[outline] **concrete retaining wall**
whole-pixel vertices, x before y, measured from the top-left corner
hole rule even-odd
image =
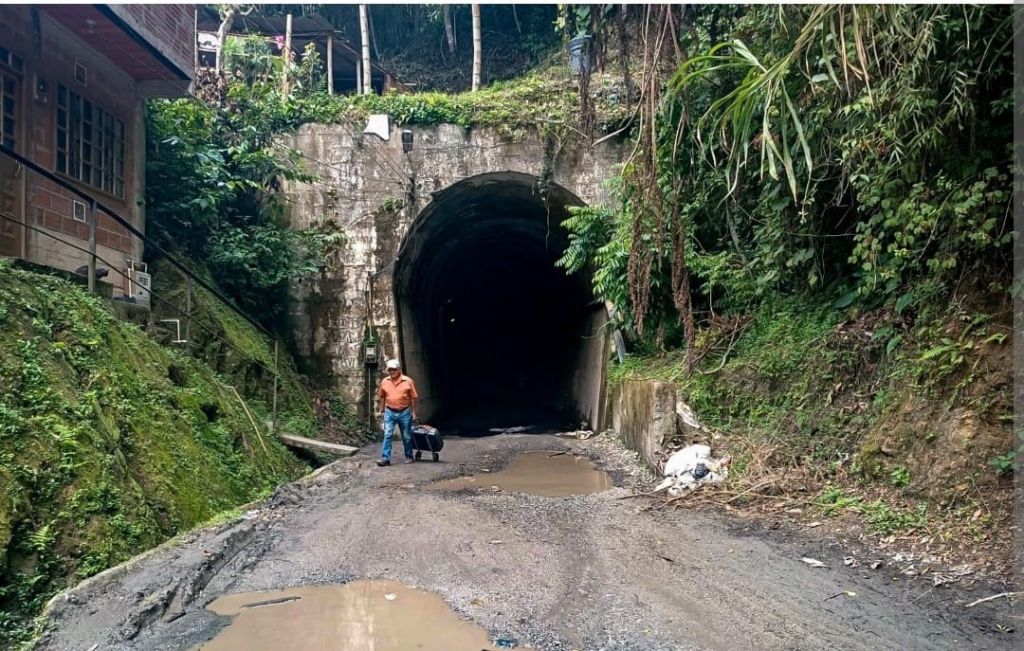
[[[611,387],[608,409],[609,414],[608,421],[627,447],[639,453],[645,462],[653,468],[658,468],[660,464],[659,455],[664,445],[676,432],[676,416],[675,409],[677,398],[676,387],[670,383],[651,381],[622,381]]]

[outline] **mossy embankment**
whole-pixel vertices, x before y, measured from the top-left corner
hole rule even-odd
[[[307,467],[268,434],[266,426],[271,382],[272,348],[251,326],[227,313],[216,314],[222,338],[246,353],[241,356],[220,341],[221,350],[208,343],[197,358],[158,343],[138,326],[115,319],[105,303],[69,281],[18,269],[0,260],[0,614],[0,646],[13,645],[32,637],[31,621],[51,595],[62,588],[124,560],[222,512],[264,495],[276,486],[301,474]],[[315,422],[311,397],[282,351],[279,421],[307,431]],[[199,307],[206,298],[197,293]]]
[[[896,313],[892,308],[860,311],[813,303],[804,297],[776,297],[746,315],[718,319],[697,338],[695,372],[685,374],[682,351],[632,356],[610,370],[611,382],[641,378],[675,382],[681,395],[713,433],[711,445],[735,458],[729,491],[737,494],[752,489],[729,504],[770,510],[797,509],[812,519],[835,515],[860,524],[879,541],[903,543],[954,562],[969,561],[997,572],[1008,570],[1012,497],[1012,375],[1009,300],[961,298],[927,301],[915,312]]]

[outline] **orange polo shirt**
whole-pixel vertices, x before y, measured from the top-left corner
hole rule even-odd
[[[395,381],[389,377],[385,377],[382,381],[378,390],[378,397],[384,399],[386,407],[399,411],[403,410],[411,406],[413,400],[419,397],[412,379],[402,374]]]

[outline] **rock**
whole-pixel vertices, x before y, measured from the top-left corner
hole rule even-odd
[[[682,401],[678,401],[675,406],[676,422],[677,431],[681,434],[687,436],[691,436],[702,433],[703,428],[692,409]]]

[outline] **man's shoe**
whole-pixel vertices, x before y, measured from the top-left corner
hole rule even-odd
[[[376,466],[383,467],[391,465],[391,464],[390,460],[386,459],[381,459],[376,462]]]
[[[406,457],[404,463],[407,464],[411,464],[416,462],[416,459],[412,457]]]

